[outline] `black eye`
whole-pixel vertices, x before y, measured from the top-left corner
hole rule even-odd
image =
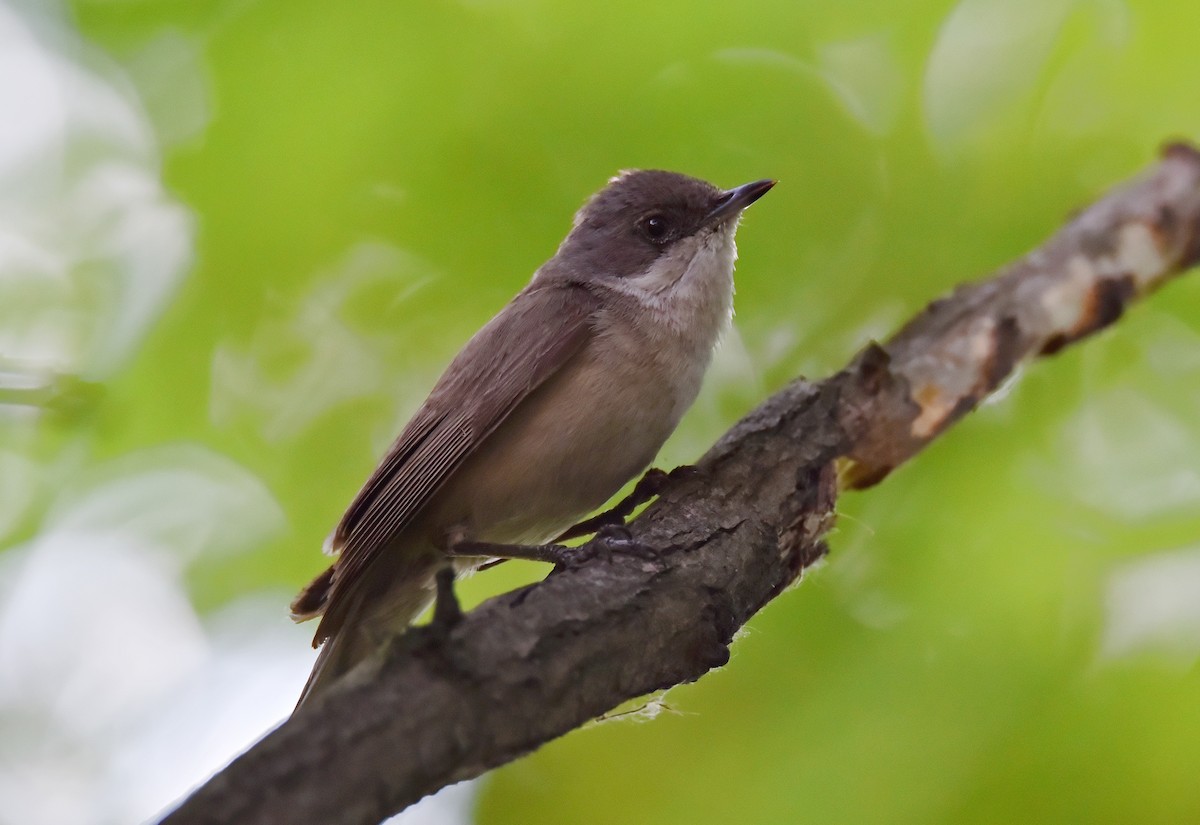
[[[643,233],[653,242],[660,243],[666,240],[669,233],[670,229],[667,219],[662,214],[652,214],[642,219],[640,223],[640,227]]]

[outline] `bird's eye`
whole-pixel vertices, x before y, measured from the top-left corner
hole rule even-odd
[[[667,220],[663,215],[657,214],[652,214],[642,219],[640,227],[644,234],[653,242],[660,243],[666,240],[669,233],[669,225]]]

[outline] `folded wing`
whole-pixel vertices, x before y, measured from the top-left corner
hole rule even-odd
[[[536,388],[557,372],[581,350],[590,337],[594,299],[586,290],[572,284],[528,287],[471,339],[451,364],[349,507],[332,536],[332,550],[341,554],[331,569],[325,594],[303,593],[308,613],[324,612],[313,643],[317,644],[337,632],[344,619],[344,606],[372,563],[398,533],[405,529],[456,470]]]

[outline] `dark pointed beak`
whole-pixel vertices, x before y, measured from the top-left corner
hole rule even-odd
[[[727,191],[722,195],[717,204],[705,218],[705,224],[710,225],[736,215],[761,197],[776,184],[775,180],[765,179],[742,185]]]

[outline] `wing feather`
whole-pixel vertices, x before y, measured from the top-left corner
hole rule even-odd
[[[332,537],[332,551],[341,553],[335,564],[324,616],[316,634],[318,641],[335,633],[344,618],[342,606],[370,565],[419,514],[436,492],[525,398],[579,352],[590,337],[595,298],[577,285],[557,283],[527,287],[471,340],[457,356],[347,510]]]

